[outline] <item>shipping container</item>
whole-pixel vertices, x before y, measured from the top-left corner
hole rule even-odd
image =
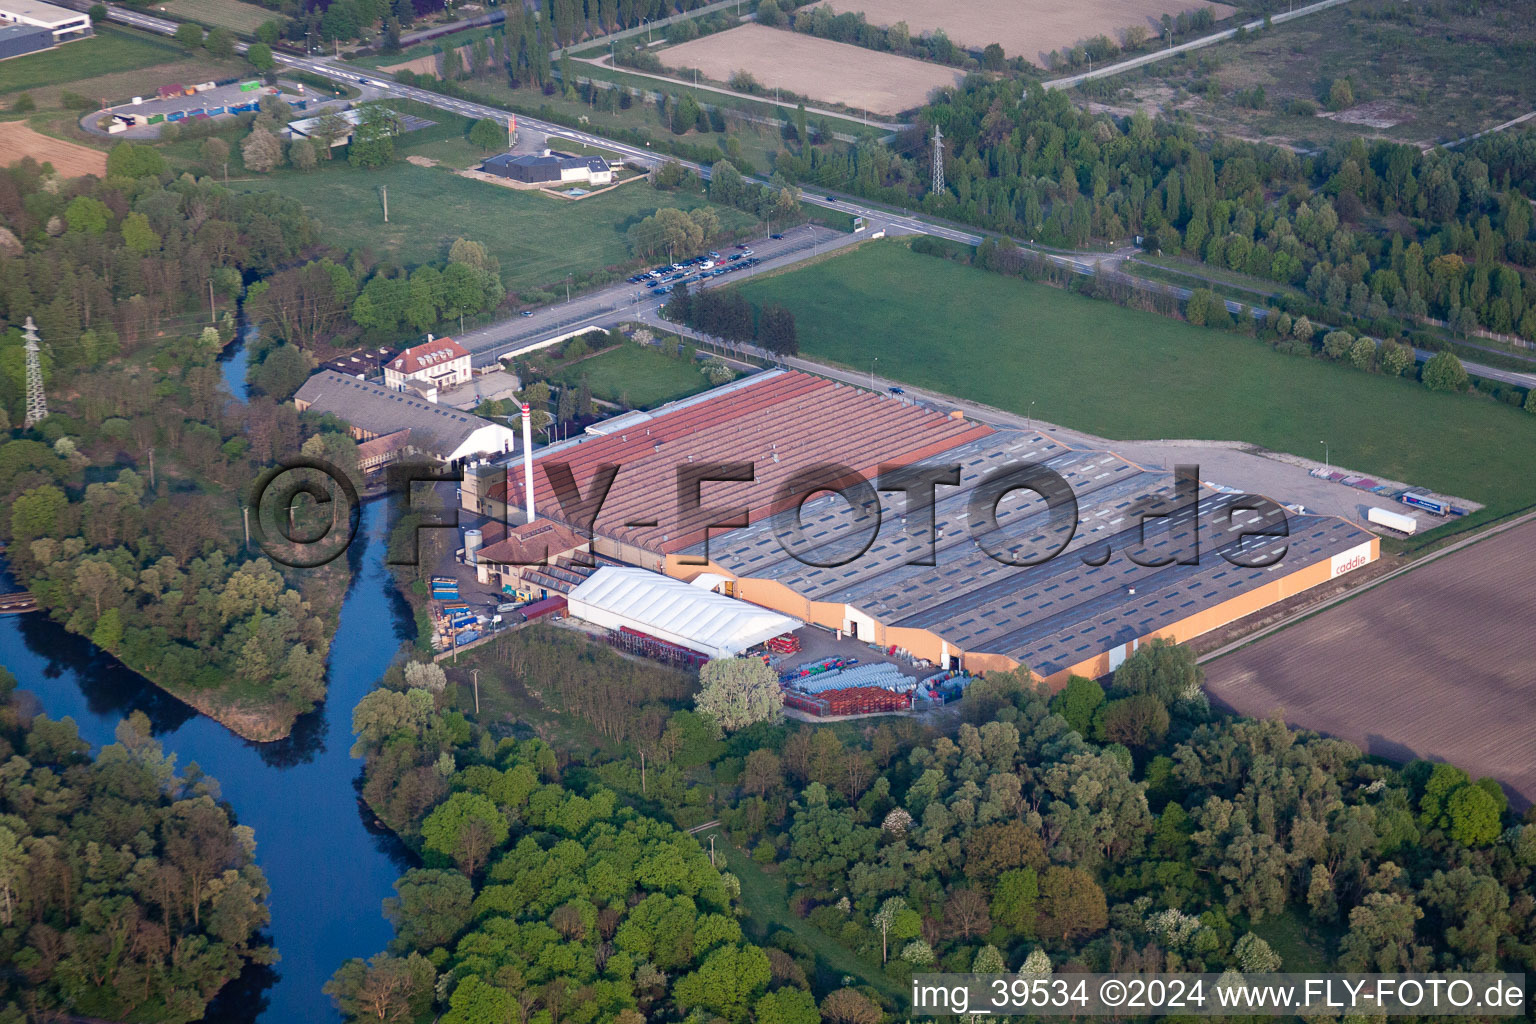
[[[1386,527],[1392,530],[1408,535],[1415,534],[1417,527],[1417,521],[1409,516],[1372,506],[1368,511],[1367,518],[1369,522]]]
[[[461,646],[467,644],[479,639],[479,633],[471,630],[459,633],[454,639],[455,646]]]
[[[153,125],[163,123],[166,119],[164,113],[157,113],[149,116],[147,123]]]
[[[166,115],[166,120],[172,122],[180,121],[185,119],[186,115],[185,111],[175,111]]]
[[[209,117],[222,115],[226,113],[226,107],[222,106],[219,106],[208,108],[207,113]]]
[[[240,90],[243,92],[247,92],[254,91],[260,88],[260,82],[256,80],[249,81],[240,83]]]
[[[567,610],[567,602],[564,596],[555,596],[530,604],[520,610],[523,621],[529,621],[551,615],[564,615]]]

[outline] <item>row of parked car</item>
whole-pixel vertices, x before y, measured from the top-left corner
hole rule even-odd
[[[668,294],[676,284],[689,284],[760,264],[762,259],[755,257],[750,246],[739,244],[735,247],[742,251],[726,256],[716,251],[681,262],[662,266],[628,279],[629,283],[652,285],[651,292],[655,295]]]

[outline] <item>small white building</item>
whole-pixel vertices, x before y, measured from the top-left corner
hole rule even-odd
[[[92,27],[89,15],[37,0],[0,0],[0,25],[18,25],[45,28],[51,32],[56,43],[92,35]]]
[[[470,382],[473,376],[470,353],[450,338],[435,339],[429,334],[425,343],[405,350],[384,365],[385,386],[393,390],[405,390],[413,384],[436,393],[439,388],[445,390]]]

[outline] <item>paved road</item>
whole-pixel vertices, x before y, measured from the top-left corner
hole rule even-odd
[[[652,295],[650,287],[621,282],[561,303],[531,311],[532,316],[518,316],[455,335],[455,339],[472,353],[475,366],[492,365],[503,358],[547,345],[551,339],[588,327],[611,327],[626,321],[643,321],[677,331],[677,326],[664,324],[656,316],[667,297]],[[865,235],[852,235],[804,224],[785,232],[783,239],[760,238],[748,242],[761,262],[758,266],[689,286],[696,290],[737,282],[764,270],[777,269],[862,240]]]

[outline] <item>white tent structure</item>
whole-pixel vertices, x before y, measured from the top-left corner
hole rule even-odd
[[[640,568],[608,566],[599,569],[566,596],[570,615],[610,629],[626,627],[716,658],[733,657],[755,645],[800,627],[803,623],[791,617]]]

